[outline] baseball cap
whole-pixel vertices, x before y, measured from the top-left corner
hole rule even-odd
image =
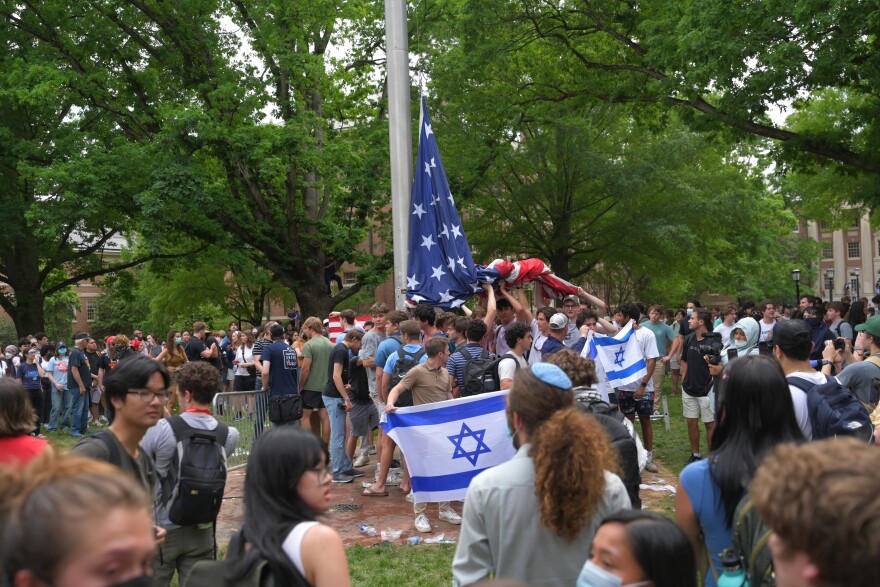
[[[811,328],[804,320],[794,319],[777,323],[774,328],[773,333],[773,338],[774,344],[784,349],[798,348],[802,345],[809,345],[812,341],[812,335]]]
[[[68,348],[67,347],[66,343],[62,341],[63,342],[58,342],[56,345],[56,349],[64,348]]]
[[[580,303],[580,299],[578,296],[574,295],[566,295],[563,300],[563,304],[567,302],[573,302],[579,305]]]
[[[113,336],[108,336],[105,342],[108,344],[112,344],[114,343],[115,337]]]
[[[860,332],[864,331],[871,335],[880,337],[880,315],[876,315],[867,319],[867,321],[859,325],[855,326],[855,330]]]
[[[28,356],[29,355],[34,355],[38,354],[38,350],[36,348],[32,348],[27,351]]]
[[[549,323],[551,330],[559,330],[563,329],[567,327],[569,321],[567,316],[563,313],[556,313],[550,318]]]

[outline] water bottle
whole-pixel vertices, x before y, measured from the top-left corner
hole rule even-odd
[[[741,558],[730,549],[727,549],[720,554],[720,560],[723,571],[717,582],[718,587],[749,587],[749,582],[746,577]]]
[[[377,536],[378,532],[375,527],[368,525],[364,524],[359,526],[360,532],[368,536]]]
[[[417,545],[421,542],[421,538],[418,536],[412,536],[407,539],[407,543],[411,545]]]

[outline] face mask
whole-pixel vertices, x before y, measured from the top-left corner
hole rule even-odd
[[[12,359],[14,355],[14,354],[10,352],[6,352],[5,354],[5,358],[8,359]]]
[[[809,318],[805,318],[804,320],[811,328],[815,328],[819,326],[821,322],[821,320],[817,317],[811,317]]]
[[[65,348],[62,348],[58,349],[58,354],[62,356],[66,355],[67,353],[67,349]]]
[[[175,339],[175,343],[177,344],[181,344],[182,340],[180,337],[176,337]]]
[[[625,585],[623,584],[623,580],[588,560],[582,570],[576,582],[576,587],[637,587],[651,585],[652,581],[642,581]]]
[[[692,308],[687,308],[686,311],[687,316],[691,316],[693,313],[694,309]]]

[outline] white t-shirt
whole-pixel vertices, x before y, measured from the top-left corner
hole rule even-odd
[[[718,327],[714,328],[714,333],[721,333],[722,342],[723,346],[728,346],[730,334],[735,326],[732,324],[728,326],[722,323]]]
[[[770,333],[776,324],[775,320],[768,324],[762,319],[758,321],[761,331],[759,338],[759,343],[767,340]]]
[[[513,379],[515,372],[520,368],[524,368],[528,367],[528,362],[521,356],[517,355],[512,351],[509,352],[516,358],[507,357],[502,359],[498,364],[499,385],[503,379]]]
[[[235,358],[239,361],[239,365],[236,367],[235,376],[248,376],[249,374],[247,367],[242,367],[241,364],[246,363],[254,363],[253,354],[253,346],[249,347],[245,346],[240,346],[236,351]]]
[[[639,348],[645,360],[655,359],[660,356],[656,344],[656,337],[649,328],[641,327],[633,331],[633,336],[635,336],[639,345]],[[635,381],[617,388],[621,390],[633,391],[637,390],[641,382],[639,379]],[[646,392],[653,392],[653,376],[647,380]]]
[[[807,393],[793,385],[789,385],[791,395],[794,407],[795,416],[799,427],[809,441],[812,437],[812,431],[808,407]],[[815,384],[821,384],[826,382],[826,376],[819,372],[799,372],[790,373],[787,377],[797,377],[811,382]]]
[[[531,326],[531,333],[533,338],[533,342],[530,351],[528,361],[529,366],[542,362],[542,355],[541,350],[548,336],[541,334],[538,328],[536,320],[533,320]]]

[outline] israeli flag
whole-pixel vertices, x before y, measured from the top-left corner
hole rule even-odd
[[[600,381],[604,381],[601,372],[606,377],[609,385],[613,388],[622,386],[643,378],[647,373],[646,362],[640,348],[631,321],[614,336],[603,335],[591,332],[581,356],[589,356],[595,360]]]
[[[381,424],[386,433],[396,442],[405,456],[411,479],[415,503],[425,503],[458,500],[465,498],[470,481],[481,472],[511,459],[516,452],[509,436],[506,417],[506,397],[508,390],[404,408],[385,415],[385,421]]]

